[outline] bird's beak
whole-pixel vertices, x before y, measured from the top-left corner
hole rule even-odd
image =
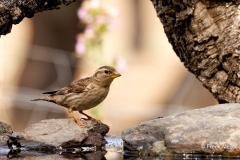
[[[109,76],[113,79],[118,77],[122,75],[117,72],[115,72],[111,74],[113,75]]]

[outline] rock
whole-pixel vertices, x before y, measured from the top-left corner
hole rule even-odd
[[[106,144],[104,137],[109,130],[108,126],[104,124],[99,124],[95,122],[91,121],[85,121],[89,127],[82,127],[78,125],[71,119],[50,119],[46,120],[43,120],[35,124],[34,124],[27,128],[21,133],[16,137],[21,140],[19,142],[25,147],[31,143],[35,145],[29,146],[36,149],[39,147],[46,150],[55,148],[76,148],[89,146],[89,147],[93,146],[100,147]],[[26,144],[26,146],[23,145]]]
[[[166,117],[147,121],[123,131],[122,136],[124,143],[124,148],[130,150],[137,150],[141,155],[145,156],[158,155],[162,153],[167,154],[177,153],[181,154],[186,153],[220,154],[225,155],[240,155],[240,104],[222,104],[199,109],[197,109],[183,112]]]
[[[9,125],[5,123],[0,121],[0,146],[7,145],[7,141],[9,140],[9,136],[11,135],[13,131],[10,125]]]

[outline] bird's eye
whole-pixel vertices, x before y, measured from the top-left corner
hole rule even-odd
[[[110,72],[107,70],[103,71],[107,74]]]

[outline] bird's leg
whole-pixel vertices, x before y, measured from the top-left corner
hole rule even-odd
[[[94,118],[88,115],[82,111],[79,111],[79,113],[84,115],[88,118],[81,118],[85,120],[90,120],[94,121],[98,123],[101,123],[101,121]]]
[[[69,109],[69,113],[71,116],[72,118],[73,116],[74,121],[80,126],[88,127],[87,126],[87,124],[83,122],[79,121],[81,120],[76,117],[71,109]]]

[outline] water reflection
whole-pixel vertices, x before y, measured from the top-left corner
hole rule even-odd
[[[106,159],[121,160],[123,159],[123,141],[121,137],[121,135],[109,135],[105,136],[106,141],[108,142],[105,147],[107,151],[106,156],[105,154]]]
[[[162,155],[151,157],[138,157],[138,153],[130,151],[123,150],[123,142],[120,135],[116,135],[110,136],[108,134],[105,138],[108,143],[102,150],[98,150],[96,151],[78,148],[59,149],[53,150],[49,152],[38,150],[33,150],[28,148],[23,145],[19,145],[14,139],[8,142],[8,146],[0,146],[0,160],[14,159],[45,160],[50,160],[54,159],[61,160],[73,159],[80,160],[137,160],[176,160],[180,159],[185,160],[196,160],[209,159],[213,160],[218,159],[240,159],[240,156],[235,156],[213,155],[189,154],[183,154],[167,155]]]
[[[38,143],[21,141],[22,145],[15,139],[10,139],[12,140],[8,141],[8,146],[0,146],[0,160],[7,159],[32,159],[36,160],[41,159],[61,159],[59,160],[66,159],[88,160],[103,160],[107,159],[118,160],[122,160],[123,158],[122,154],[123,152],[123,142],[120,135],[115,135],[113,136],[106,136],[105,138],[108,143],[107,145],[100,150],[95,151],[97,150],[91,149],[95,147],[72,148],[63,149],[59,148],[42,149],[41,146],[39,149],[39,145]],[[90,149],[85,149],[88,148]]]
[[[15,159],[24,159],[33,160],[31,159],[38,160],[54,160],[52,159],[63,160],[73,159],[80,160],[132,160],[182,160],[207,160],[212,159],[210,160],[225,159],[240,159],[240,156],[232,156],[216,155],[212,155],[190,154],[178,154],[169,156],[163,155],[156,156],[152,157],[138,157],[127,154],[126,155],[121,152],[116,148],[107,149],[107,153],[105,150],[105,153],[101,151],[87,152],[86,153],[80,152],[56,152],[51,154],[42,152],[30,151],[29,151],[22,149],[13,149],[11,150],[5,147],[0,147],[0,160]]]
[[[17,149],[12,149],[12,150],[0,148],[0,158],[1,160],[10,159],[32,159],[36,160],[40,159],[49,160],[56,159],[61,160],[68,159],[87,160],[104,160],[107,158],[104,156],[106,153],[106,151],[102,151],[86,152],[75,152],[77,153],[69,152],[56,152],[51,154],[42,152],[23,150]]]

